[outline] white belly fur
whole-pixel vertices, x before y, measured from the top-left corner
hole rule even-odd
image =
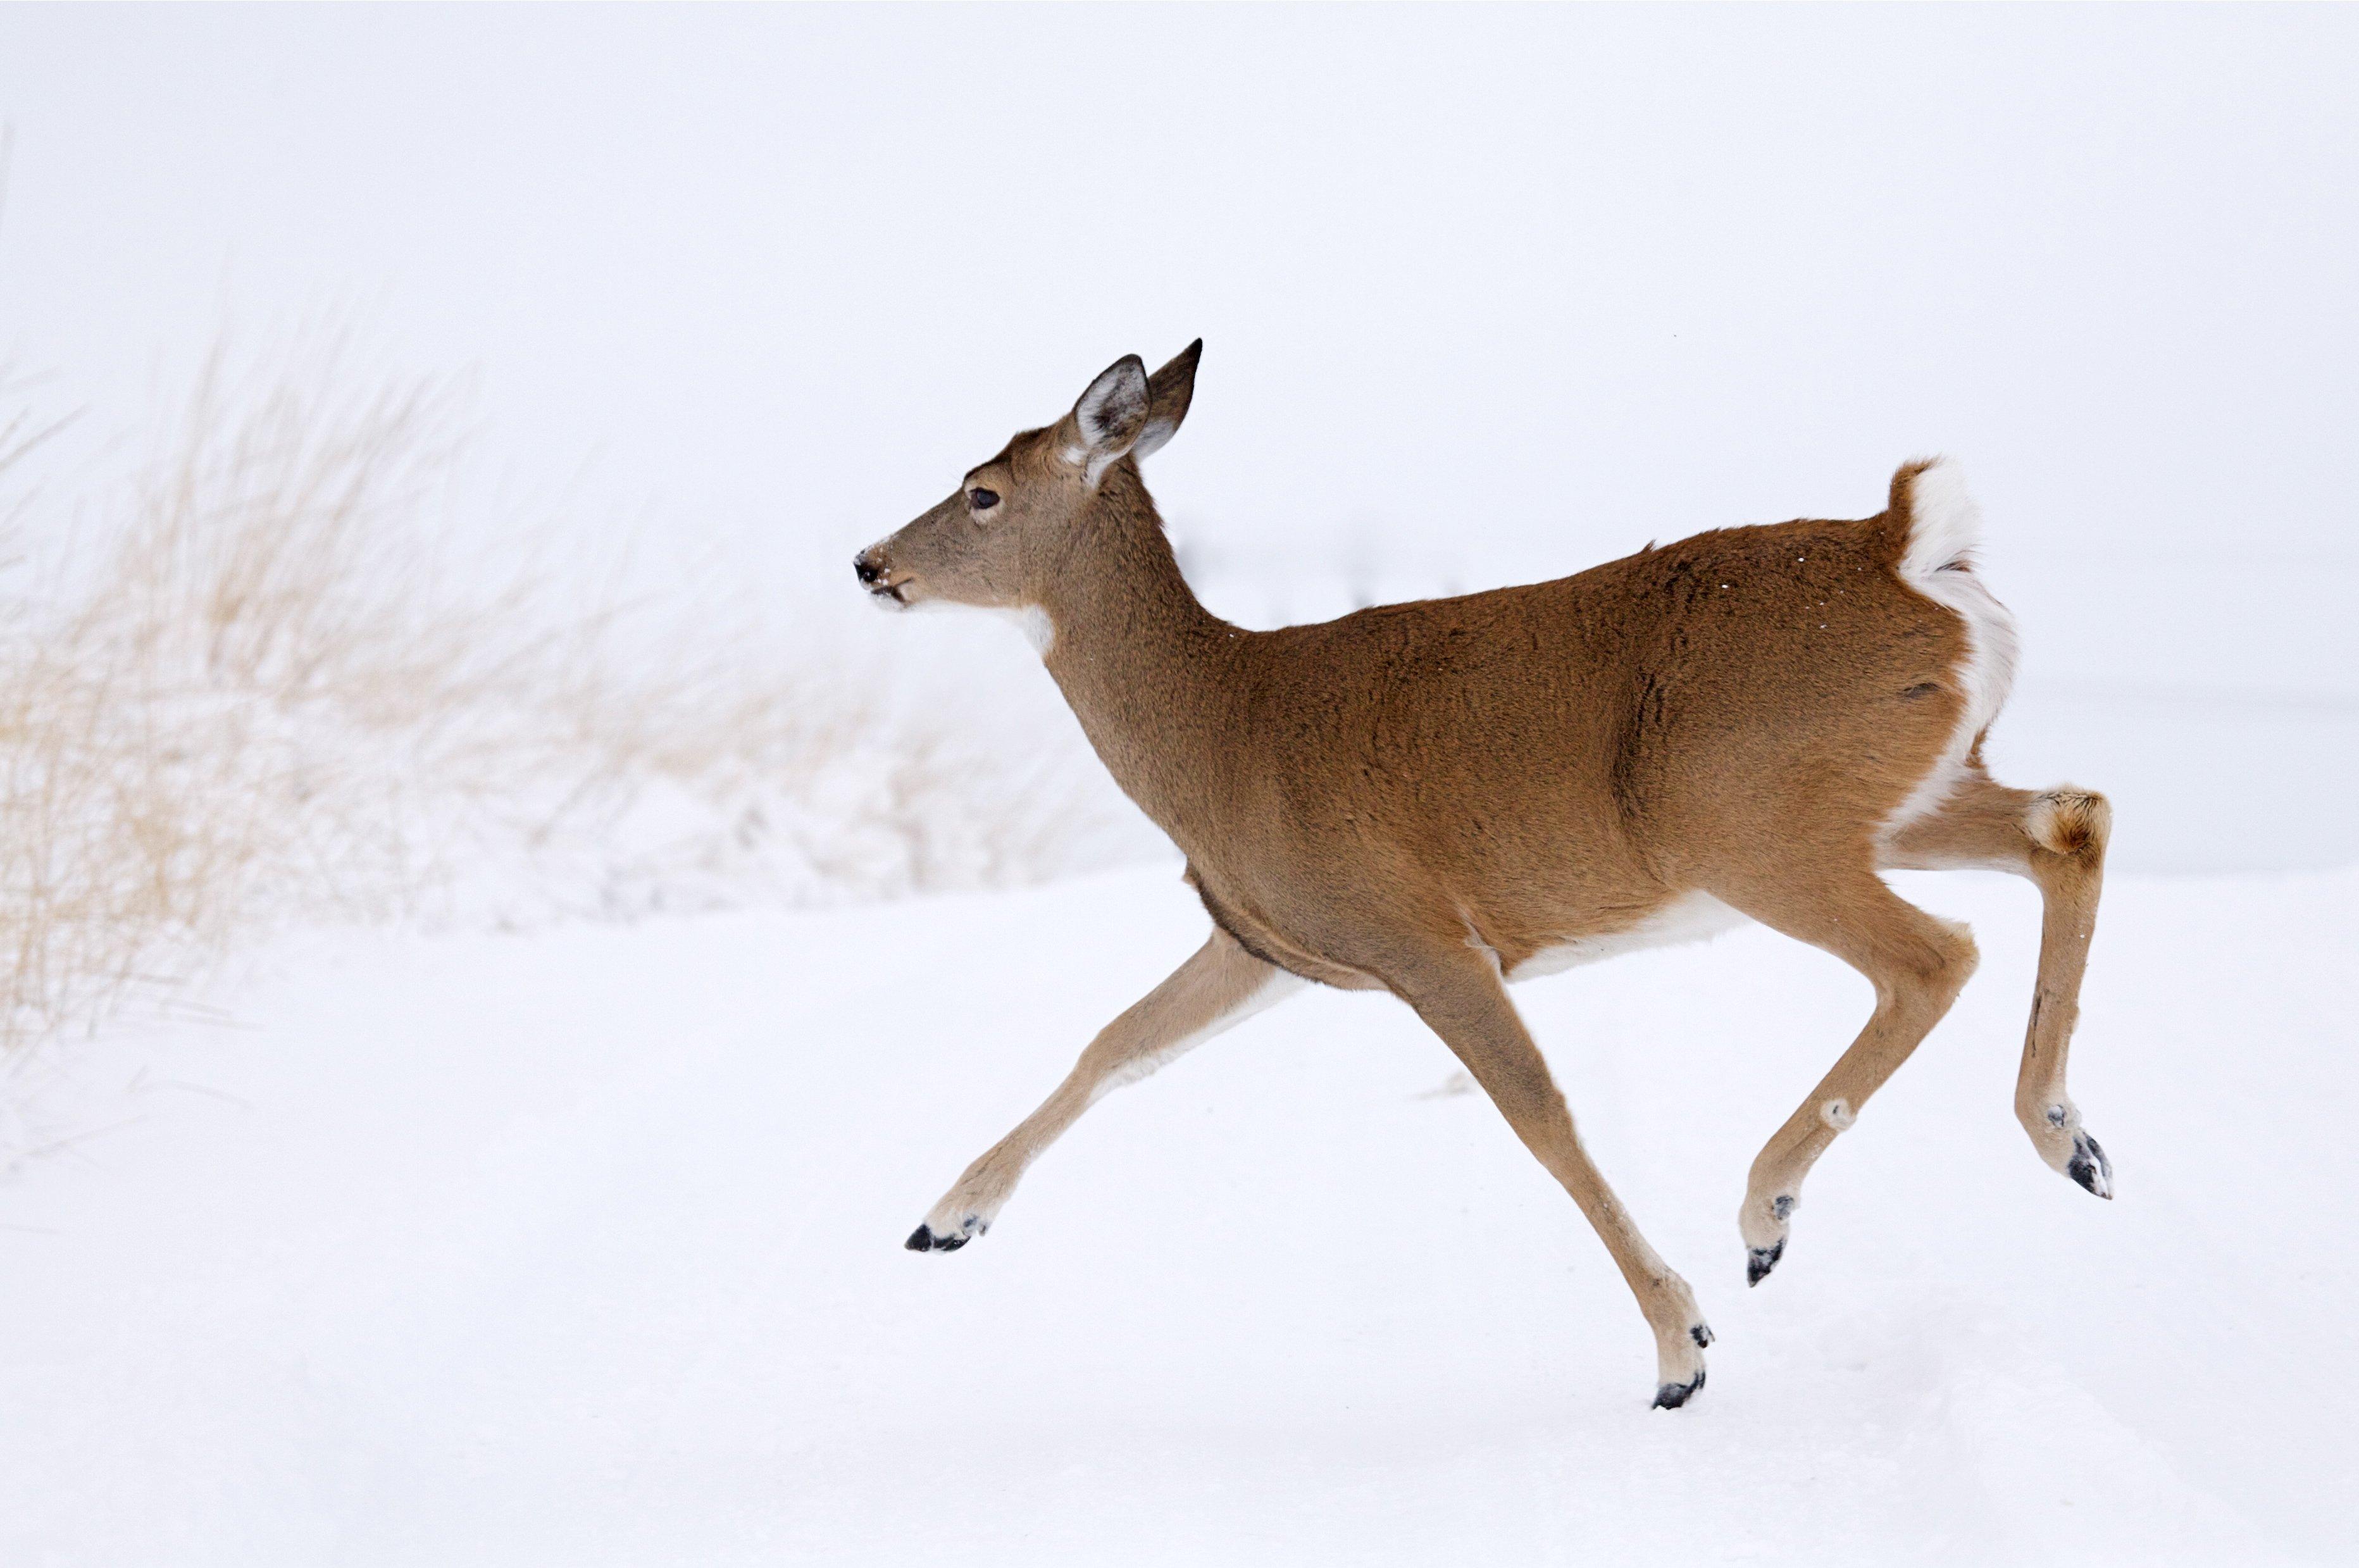
[[[1631,926],[1619,931],[1584,938],[1537,953],[1506,975],[1511,982],[1520,982],[1641,949],[1704,941],[1746,923],[1749,918],[1709,894],[1692,890],[1674,898]]]

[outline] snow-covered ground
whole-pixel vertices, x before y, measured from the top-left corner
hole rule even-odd
[[[2348,1312],[2359,1079],[2347,961],[2359,943],[2359,873],[2114,880],[2093,964],[2072,1087],[2117,1164],[2119,1200],[2103,1204],[2041,1166],[2008,1113],[2037,929],[2028,886],[1975,875],[1903,878],[1909,896],[1975,924],[1985,963],[1956,1010],[1817,1170],[1784,1268],[1748,1291],[1733,1217],[1750,1156],[1857,1026],[1866,987],[1832,960],[1757,929],[1540,981],[1518,992],[1597,1156],[1718,1330],[1709,1389],[1684,1412],[1650,1410],[1652,1350],[1626,1292],[1579,1216],[1406,1010],[1381,997],[1310,993],[1100,1105],[1042,1162],[988,1238],[954,1256],[912,1256],[899,1242],[943,1186],[1049,1087],[1088,1035],[1198,942],[1203,919],[1167,866],[1020,891],[814,913],[750,912],[516,937],[353,935],[286,941],[213,996],[243,1024],[117,1029],[69,1059],[90,1131],[0,1188],[0,1559],[13,1564],[1451,1562],[2202,1563],[2345,1560],[2359,1543],[2344,1486],[2359,1368]]]

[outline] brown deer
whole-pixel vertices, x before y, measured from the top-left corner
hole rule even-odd
[[[1047,1102],[969,1168],[907,1241],[911,1250],[953,1251],[986,1231],[1028,1165],[1095,1100],[1309,983],[1393,992],[1438,1033],[1597,1230],[1654,1331],[1658,1407],[1680,1407],[1703,1385],[1709,1333],[1688,1284],[1651,1248],[1585,1152],[1560,1090],[1510,999],[1506,983],[1637,947],[1702,937],[1749,918],[1838,956],[1874,984],[1876,1004],[1865,1028],[1754,1160],[1739,1220],[1754,1285],[1779,1262],[1806,1172],[1944,1014],[1977,963],[1969,931],[1905,902],[1878,876],[1884,867],[1995,867],[2030,877],[2045,898],[2044,934],[2015,1109],[2044,1160],[2100,1197],[2111,1197],[2111,1166],[2065,1092],[2066,1055],[2098,902],[2110,809],[2099,794],[2007,789],[1984,771],[1981,739],[2007,695],[2017,654],[2014,621],[1972,571],[1979,518],[1954,464],[1938,460],[1902,466],[1878,516],[1712,530],[1549,583],[1366,609],[1324,624],[1246,632],[1209,614],[1183,579],[1137,465],[1175,434],[1190,408],[1201,341],[1150,376],[1136,355],[1117,361],[1053,425],[1020,433],[924,515],[855,558],[859,581],[887,605],[950,603],[1016,612],[1114,779],[1180,849],[1213,928],[1201,949],[1098,1035]]]

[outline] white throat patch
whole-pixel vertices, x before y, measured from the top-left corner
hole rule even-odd
[[[1055,635],[1054,626],[1045,610],[1037,605],[1027,605],[1022,607],[997,611],[1018,628],[1036,653],[1044,658],[1053,646]]]

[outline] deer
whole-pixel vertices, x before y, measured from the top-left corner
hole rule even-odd
[[[1510,997],[1510,984],[1638,948],[1699,939],[1753,921],[1833,954],[1872,983],[1875,1007],[1861,1031],[1753,1160],[1738,1219],[1750,1286],[1779,1266],[1807,1173],[1951,1007],[1978,962],[1970,931],[1907,902],[1882,878],[1887,869],[1997,868],[2029,879],[2044,904],[2036,984],[2013,1107],[2042,1160],[2101,1199],[2113,1196],[2113,1167],[2066,1091],[2067,1055],[2099,901],[2112,811],[2104,796],[2070,786],[2032,792],[1996,782],[1982,755],[2018,662],[2017,625],[1975,571],[1981,516],[1951,459],[1907,462],[1875,517],[1717,528],[1546,583],[1365,608],[1325,623],[1247,631],[1206,610],[1183,575],[1139,466],[1180,430],[1193,397],[1201,339],[1150,376],[1136,354],[1105,368],[1054,423],[1016,434],[938,504],[855,557],[857,580],[882,606],[962,605],[1007,612],[1022,625],[1104,768],[1178,849],[1212,927],[1201,948],[1099,1033],[1040,1106],[970,1165],[905,1242],[913,1252],[951,1253],[987,1232],[1028,1167],[1094,1102],[1310,985],[1391,992],[1431,1028],[1594,1229],[1634,1296],[1656,1343],[1655,1408],[1680,1409],[1704,1386],[1709,1330],[1690,1285],[1650,1246],[1584,1149],[1565,1098]]]

